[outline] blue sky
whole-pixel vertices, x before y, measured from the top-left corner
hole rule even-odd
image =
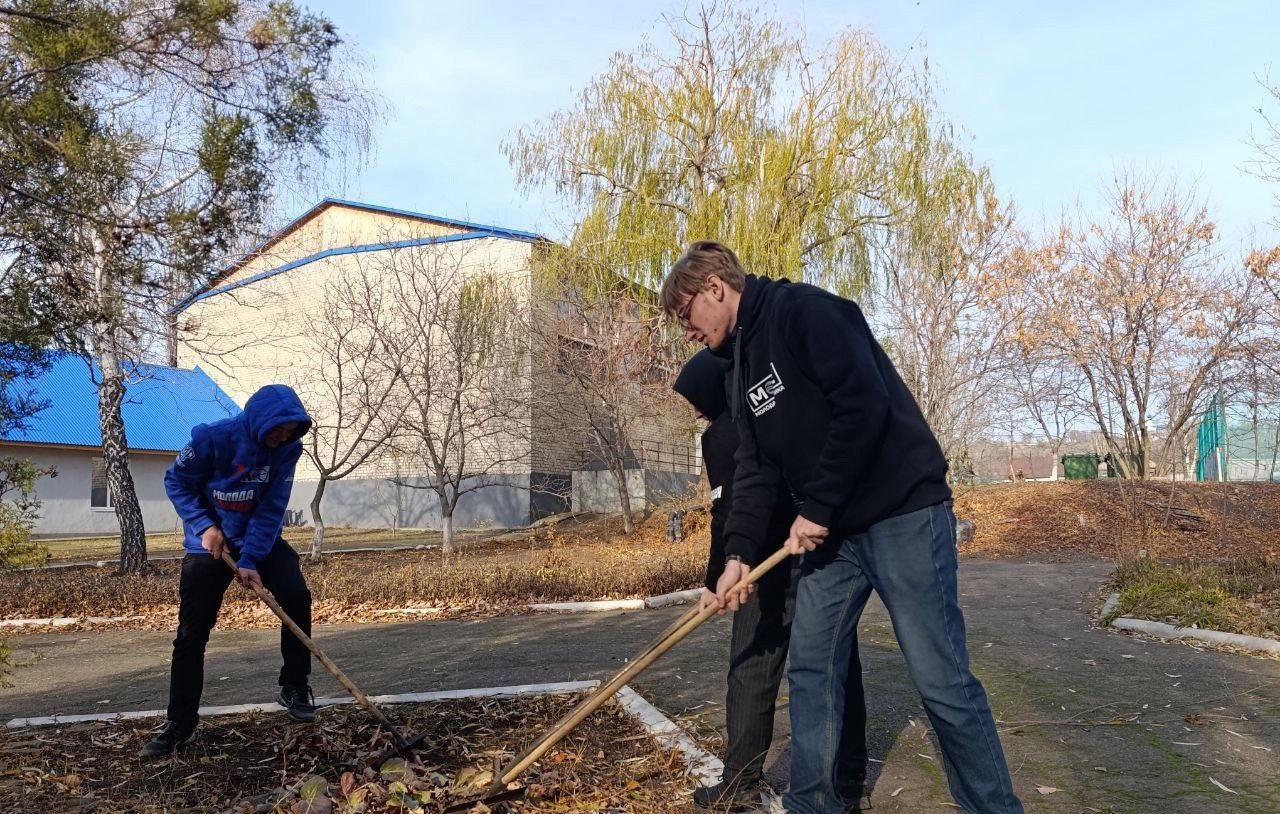
[[[1273,65],[1280,83],[1280,3],[1251,0],[1224,2],[945,2],[941,0],[812,0],[773,5],[780,16],[802,22],[812,41],[850,24],[870,31],[897,53],[923,48],[941,86],[941,107],[971,135],[973,153],[989,166],[1001,194],[1014,202],[1032,228],[1079,202],[1087,210],[1095,205],[1100,185],[1123,165],[1164,173],[1197,187],[1229,243],[1276,241],[1274,197],[1280,188],[1250,176],[1241,169],[1254,155],[1248,138],[1262,124],[1256,111],[1270,98],[1256,80]],[[306,5],[328,15],[373,61],[372,80],[393,105],[387,121],[376,128],[377,148],[370,164],[344,193],[369,202],[561,235],[553,204],[521,196],[499,145],[515,128],[571,103],[576,92],[605,67],[612,52],[633,48],[643,34],[655,28],[659,14],[683,9],[683,3],[568,0],[445,3],[422,0],[303,0]]]

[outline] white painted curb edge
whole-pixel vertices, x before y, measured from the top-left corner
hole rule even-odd
[[[587,691],[598,686],[599,680],[525,685],[372,696],[370,700],[380,704],[413,703],[484,697],[513,697],[532,694],[564,694]],[[129,720],[162,717],[167,713],[164,709],[126,712],[52,716],[12,719],[4,725],[9,729],[87,722]],[[284,708],[273,702],[265,703],[200,707],[199,714],[204,717],[255,712],[281,712]],[[354,699],[343,696],[316,699],[316,706],[332,706],[354,704]]]
[[[1105,601],[1100,611],[1099,619],[1105,619],[1114,609],[1119,602],[1120,596],[1119,592],[1112,592]]]
[[[576,613],[629,610],[653,609],[695,601],[700,597],[702,588],[697,588],[640,599],[581,601],[569,602],[535,603],[528,605],[529,609],[536,612],[555,612]]]
[[[616,696],[621,706],[639,722],[644,729],[652,735],[662,748],[677,752],[684,763],[690,775],[704,785],[710,786],[719,783],[723,773],[723,762],[702,748],[695,740],[668,717],[628,686],[623,686]],[[781,801],[772,791],[762,791],[761,798],[765,811],[781,811]]]
[[[689,590],[674,592],[658,596],[650,597],[644,600],[646,607],[651,608],[658,608],[690,602],[697,601],[700,597],[703,589],[699,588],[689,589]]]
[[[1121,617],[1114,620],[1110,626],[1120,629],[1134,631],[1169,640],[1190,639],[1211,644],[1222,645],[1260,652],[1268,653],[1280,656],[1280,641],[1265,638],[1205,629],[1179,627],[1159,622]]]
[[[630,610],[654,609],[696,601],[701,594],[701,588],[664,594],[643,599],[584,601],[574,602],[536,603],[528,605],[529,609],[536,612],[553,612],[576,613]],[[61,617],[0,620],[0,628],[38,626],[64,627],[80,622],[101,623],[142,620],[147,617],[140,615],[105,617]],[[433,607],[395,608],[374,610],[374,614],[379,616],[404,615],[430,616],[443,612],[443,608]]]
[[[1188,639],[1210,644],[1229,646],[1241,649],[1280,655],[1280,640],[1207,629],[1181,627],[1154,621],[1124,617],[1118,617],[1111,622],[1110,626],[1119,629],[1142,633],[1166,640]],[[1111,593],[1101,611],[1101,617],[1104,618],[1113,611],[1120,598],[1119,593]]]
[[[98,616],[74,617],[28,618],[22,619],[0,620],[0,628],[9,627],[44,626],[63,627],[80,622],[97,623],[102,623],[143,620],[147,617],[143,615],[129,615],[104,617]]]
[[[690,774],[706,786],[718,783],[723,772],[723,764],[719,759],[704,750],[669,718],[628,686],[623,686],[617,695],[617,699],[624,709],[639,721],[646,731],[653,735],[663,748],[674,751],[678,751]]]
[[[571,602],[537,603],[528,605],[530,610],[542,612],[563,612],[574,613],[625,610],[640,610],[646,607],[644,599],[629,599],[627,600],[606,600]]]

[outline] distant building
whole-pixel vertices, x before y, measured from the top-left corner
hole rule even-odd
[[[26,423],[26,427],[0,436],[0,456],[29,458],[42,468],[56,467],[56,476],[39,478],[35,492],[42,504],[34,533],[41,536],[115,534],[119,532],[101,451],[97,384],[101,372],[77,355],[53,352],[51,368],[27,385],[36,398],[49,404]],[[122,409],[133,477],[147,532],[175,531],[179,528],[177,517],[164,492],[163,476],[178,450],[187,444],[193,426],[237,415],[241,410],[203,370],[143,364],[127,367],[126,394]]]
[[[295,219],[250,254],[227,267],[176,307],[175,363],[208,369],[225,391],[240,402],[263,384],[280,382],[297,386],[309,411],[323,422],[334,408],[323,394],[308,395],[306,384],[324,378],[323,361],[305,325],[322,314],[324,291],[345,278],[396,262],[449,263],[493,277],[514,291],[525,319],[557,319],[556,310],[538,290],[531,270],[536,254],[550,244],[534,233],[328,198]],[[454,517],[455,527],[482,526],[514,527],[565,509],[610,509],[609,474],[593,463],[581,434],[565,431],[565,420],[536,396],[541,387],[555,386],[557,370],[530,367],[517,391],[527,393],[528,410],[518,431],[487,439],[487,449],[469,449],[468,458],[500,451],[500,464],[488,479],[496,484],[463,495]],[[366,527],[440,527],[438,498],[428,487],[431,474],[410,448],[414,439],[402,439],[343,479],[327,483],[322,510],[327,524]],[[693,433],[657,426],[633,443],[632,499],[636,507],[689,487],[700,470]],[[319,474],[305,458],[299,464],[290,508],[310,520],[309,506]]]

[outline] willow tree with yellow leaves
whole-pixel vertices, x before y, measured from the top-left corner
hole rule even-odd
[[[657,383],[658,371],[675,372],[679,364],[637,365],[633,339],[645,336],[668,347],[648,349],[667,358],[679,341],[643,291],[656,289],[674,259],[695,239],[715,239],[731,245],[750,273],[816,283],[849,297],[865,293],[888,229],[897,245],[918,244],[940,217],[931,207],[976,206],[978,176],[960,151],[938,148],[953,141],[952,129],[936,109],[926,68],[895,56],[868,33],[851,29],[838,32],[816,50],[809,47],[801,30],[758,12],[723,2],[664,20],[658,30],[632,51],[617,53],[570,105],[515,132],[504,148],[526,193],[550,189],[571,221],[564,244],[546,250],[537,270],[557,299],[584,315],[566,341],[586,344],[618,374],[600,378],[635,401]],[[619,483],[619,501],[627,501],[623,470],[641,444],[620,420],[610,420],[595,443]],[[627,411],[626,405],[601,412],[598,401],[565,414],[567,432],[589,418]],[[635,324],[617,325],[619,314]],[[580,385],[565,392],[591,392]]]
[[[798,29],[756,11],[718,3],[681,16],[664,18],[664,28],[632,51],[617,53],[571,105],[517,131],[504,147],[525,190],[553,189],[573,222],[566,250],[576,260],[553,264],[553,273],[564,276],[577,269],[607,269],[605,278],[584,281],[611,291],[613,274],[653,289],[685,246],[696,239],[716,239],[733,247],[751,273],[809,281],[846,295],[862,293],[872,272],[876,230],[911,227],[925,202],[972,195],[974,173],[964,161],[929,167],[934,156],[956,154],[929,148],[953,134],[935,109],[926,68],[893,55],[868,32],[840,31],[814,52]]]

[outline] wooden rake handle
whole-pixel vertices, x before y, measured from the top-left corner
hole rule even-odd
[[[272,595],[263,587],[255,583],[251,587],[261,601],[265,603],[293,634],[338,681],[356,701],[378,721],[392,736],[397,747],[405,748],[407,743],[401,734],[379,707],[370,700],[346,675],[287,614]],[[221,559],[238,574],[239,567],[229,553],[224,550]]]
[[[607,682],[599,687],[555,724],[521,755],[513,759],[494,782],[492,789],[505,788],[567,735],[586,718],[611,698],[629,681],[644,670],[719,611],[718,607],[713,606],[700,611],[696,606],[686,613],[633,661]],[[756,567],[736,587],[753,584],[791,555],[783,547]]]

